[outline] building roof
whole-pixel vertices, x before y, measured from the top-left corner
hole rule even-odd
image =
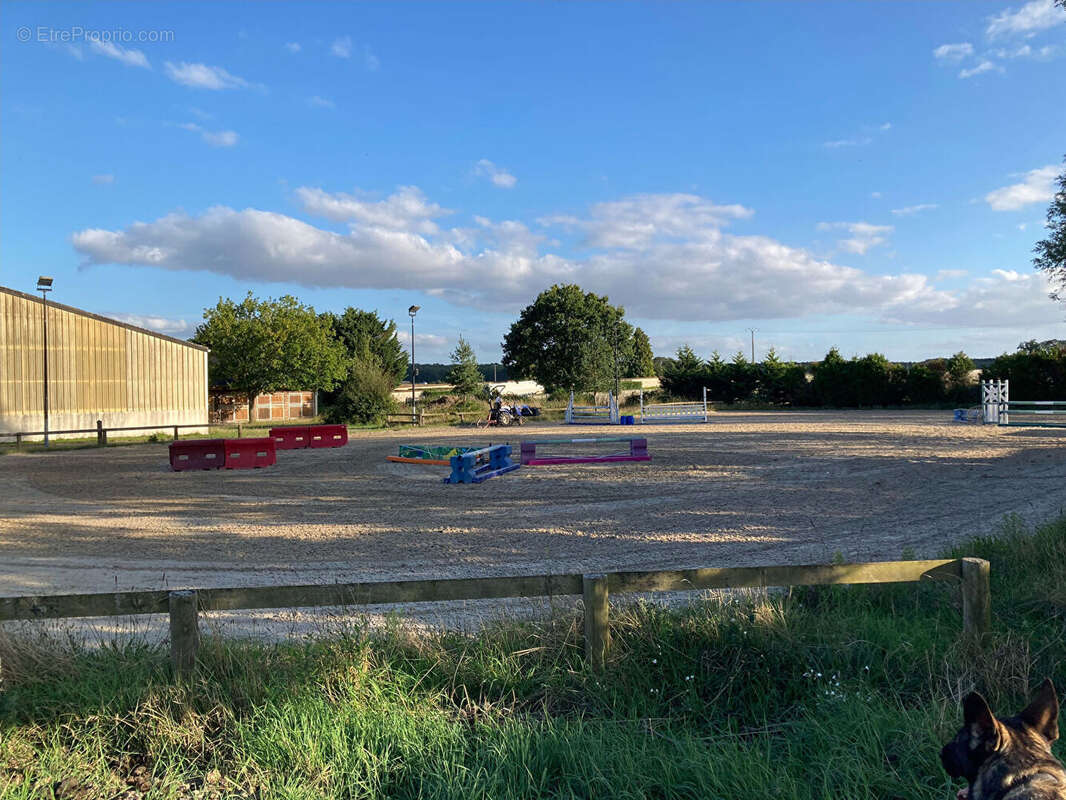
[[[135,326],[124,322],[99,315],[77,308],[50,301],[49,305],[55,308],[127,329],[136,332],[196,349],[209,352],[210,348],[185,340],[169,336],[147,329]],[[0,292],[22,298],[43,305],[43,300],[35,295],[0,286]]]

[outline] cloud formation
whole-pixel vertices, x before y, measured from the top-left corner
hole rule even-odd
[[[497,166],[491,161],[487,159],[481,159],[476,164],[474,170],[474,174],[480,177],[487,177],[496,187],[512,189],[517,183],[517,178],[512,174],[506,170]]]
[[[1066,14],[1055,7],[1053,0],[1032,0],[1017,10],[1009,9],[996,16],[990,18],[985,34],[992,39],[1014,35],[1031,36],[1043,30],[1051,28],[1066,21]]]
[[[239,135],[234,131],[230,130],[214,131],[210,131],[195,123],[183,123],[178,126],[185,130],[199,134],[204,142],[214,147],[231,147],[236,145],[239,140]]]
[[[195,325],[183,319],[177,319],[159,316],[131,314],[127,313],[105,313],[105,316],[133,326],[143,328],[174,337],[190,335],[195,330]]]
[[[1054,184],[1058,169],[1056,165],[1049,165],[1029,171],[1021,182],[999,188],[988,193],[984,198],[987,204],[996,211],[1010,211],[1019,209],[1031,204],[1047,202],[1054,196]]]
[[[637,195],[594,205],[585,214],[545,218],[539,232],[518,221],[477,218],[475,228],[440,228],[438,220],[449,213],[413,187],[403,187],[382,201],[305,186],[296,191],[307,212],[348,225],[342,234],[282,214],[256,209],[211,208],[199,215],[176,212],[150,222],[136,222],[121,230],[87,229],[73,234],[72,243],[88,265],[109,263],[175,270],[204,270],[246,281],[293,282],[315,287],[386,288],[422,290],[455,304],[493,310],[517,309],[554,282],[578,282],[586,289],[606,294],[640,318],[708,321],[803,316],[830,313],[884,313],[905,306],[929,310],[952,305],[952,296],[935,289],[924,275],[875,275],[824,260],[765,236],[728,234],[723,229],[733,221],[751,217],[751,210],[739,205],[716,204],[701,196],[680,194]],[[867,246],[890,226],[844,223]],[[568,253],[546,236],[552,229],[572,239]]]
[[[936,59],[950,61],[957,61],[967,56],[973,55],[974,51],[973,45],[967,42],[952,44],[944,44],[934,49],[933,54]]]
[[[898,216],[909,216],[928,210],[932,210],[938,208],[938,204],[923,203],[891,210],[891,214]]]
[[[345,36],[335,39],[331,46],[330,51],[332,55],[344,59],[348,59],[351,57],[353,44],[350,36]]]
[[[838,246],[846,252],[859,255],[863,255],[876,246],[886,243],[888,234],[894,230],[893,226],[877,225],[862,221],[857,222],[822,222],[817,225],[819,231],[845,230],[852,236],[837,241]]]
[[[197,63],[180,62],[176,64],[172,62],[166,62],[164,68],[166,75],[175,82],[192,88],[212,90],[219,90],[243,88],[248,88],[252,85],[244,79],[231,74],[223,68]]]
[[[124,48],[110,41],[92,40],[89,46],[94,52],[119,61],[125,65],[151,69],[151,65],[143,51]]]

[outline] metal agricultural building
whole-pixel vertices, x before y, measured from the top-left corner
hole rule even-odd
[[[208,423],[208,348],[17,291],[0,286],[0,433],[43,431],[45,378],[48,386],[49,431],[95,428],[98,419],[107,427],[201,424]],[[47,376],[44,369],[46,327],[47,331]],[[144,435],[143,429],[126,435]],[[116,431],[108,436],[124,435]]]

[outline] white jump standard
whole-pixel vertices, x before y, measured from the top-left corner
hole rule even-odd
[[[643,397],[643,389],[640,393],[640,424],[650,423],[673,422],[689,423],[694,422],[707,422],[708,418],[707,403],[707,390],[704,386],[702,401],[645,404]]]
[[[617,401],[612,392],[608,392],[606,405],[577,406],[574,402],[574,392],[571,391],[568,405],[566,410],[565,421],[568,424],[613,425],[619,424],[619,414]]]

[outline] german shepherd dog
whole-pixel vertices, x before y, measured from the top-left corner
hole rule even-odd
[[[944,768],[951,777],[967,779],[968,787],[958,792],[958,800],[1066,800],[1066,769],[1051,753],[1051,743],[1058,738],[1058,702],[1054,687],[1049,679],[1044,680],[1030,705],[1013,717],[996,718],[981,694],[971,693],[963,699],[964,725],[954,739],[944,746],[940,755]]]

